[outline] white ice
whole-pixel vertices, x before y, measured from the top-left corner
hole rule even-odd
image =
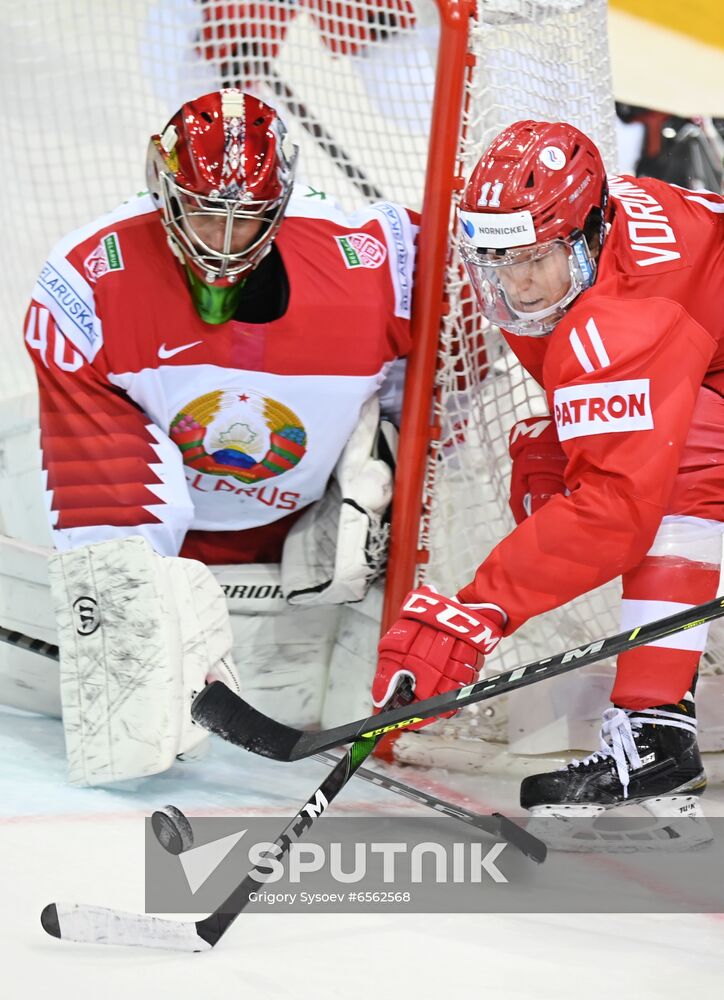
[[[293,998],[299,1000],[394,998],[437,1000],[446,996],[589,1000],[598,997],[677,999],[684,992],[697,1000],[722,997],[724,915],[383,915],[244,913],[212,953],[193,955],[75,944],[46,937],[39,923],[40,910],[50,901],[69,900],[144,912],[144,816],[169,801],[191,814],[280,815],[280,829],[325,775],[326,766],[311,762],[279,765],[216,742],[208,758],[120,788],[80,789],[66,785],[62,730],[58,721],[0,710],[0,874],[3,898],[0,910],[0,996],[9,1000],[49,996],[54,1000],[147,998]],[[499,808],[515,815],[516,782],[513,778],[475,778],[397,768],[397,776],[486,811]],[[424,810],[355,777],[331,808],[334,814],[383,812],[400,815]],[[722,784],[715,783],[706,798],[709,814],[723,813]]]

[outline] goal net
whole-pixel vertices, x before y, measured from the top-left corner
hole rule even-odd
[[[508,511],[507,434],[514,420],[546,410],[542,393],[515,363],[495,330],[483,330],[455,248],[455,206],[462,182],[488,142],[505,125],[522,118],[571,121],[594,138],[610,168],[615,169],[614,110],[608,56],[605,0],[288,0],[220,3],[198,0],[5,0],[1,52],[4,75],[7,148],[1,162],[5,195],[0,206],[5,254],[1,282],[4,365],[0,367],[0,434],[22,413],[32,420],[33,377],[21,343],[22,316],[35,277],[50,246],[68,232],[108,210],[143,186],[146,143],[183,101],[223,85],[240,85],[277,107],[300,150],[300,179],[350,207],[386,198],[423,211],[418,274],[426,276],[414,320],[415,356],[403,435],[387,599],[388,616],[412,583],[427,580],[453,594],[513,523]],[[489,666],[500,670],[617,629],[615,585],[534,621],[501,646]],[[419,459],[412,442],[423,441]]]

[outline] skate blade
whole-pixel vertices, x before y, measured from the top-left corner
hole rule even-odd
[[[562,805],[535,807],[530,810],[533,816],[526,828],[531,834],[541,839],[550,850],[569,852],[618,853],[650,851],[665,852],[687,851],[700,848],[714,840],[712,830],[702,811],[697,796],[669,795],[632,803],[624,803],[622,808],[634,804],[642,806],[650,815],[644,817],[625,815],[615,812],[622,804],[605,807],[601,805]]]
[[[704,813],[702,809],[700,796],[694,795],[666,795],[640,801],[641,806],[654,817],[669,818],[685,817],[704,818]]]

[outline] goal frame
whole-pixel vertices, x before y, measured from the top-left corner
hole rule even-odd
[[[464,187],[465,180],[458,170],[458,151],[467,77],[476,61],[469,49],[470,25],[476,9],[475,0],[435,0],[440,20],[440,35],[417,256],[411,320],[412,347],[408,357],[400,432],[400,449],[397,460],[390,542],[381,627],[384,633],[396,619],[405,594],[414,585],[417,567],[426,563],[429,553],[418,545],[426,467],[431,442],[440,428],[432,418],[432,404],[441,319],[449,307],[445,300],[445,280],[446,264],[452,251],[450,243],[450,223],[454,193]]]

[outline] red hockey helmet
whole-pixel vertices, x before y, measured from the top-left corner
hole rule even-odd
[[[595,280],[597,257],[603,238],[607,216],[607,188],[605,170],[600,153],[592,141],[575,127],[565,123],[522,121],[509,126],[495,138],[474,169],[465,190],[460,209],[461,252],[484,315],[495,324],[516,333],[538,336],[550,333],[575,297]]]
[[[151,137],[147,159],[147,178],[149,189],[159,211],[172,249],[203,284],[224,287],[235,283],[267,254],[283,216],[292,189],[297,150],[287,138],[285,128],[275,110],[258,99],[236,89],[222,89],[186,103],[169,121],[162,133]]]

